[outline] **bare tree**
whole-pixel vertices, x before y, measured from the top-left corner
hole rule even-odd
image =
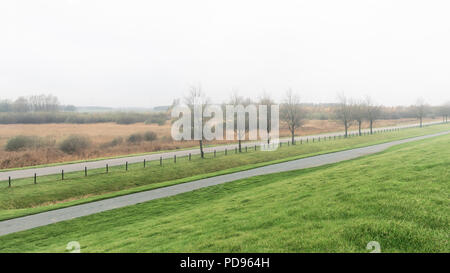
[[[442,116],[443,120],[443,122],[447,123],[448,121],[448,117],[450,114],[450,101],[445,103],[441,106],[440,106],[438,111],[441,116]]]
[[[293,93],[290,88],[286,93],[285,102],[281,105],[280,114],[280,118],[286,123],[291,134],[292,144],[295,145],[295,134],[296,130],[302,126],[304,122],[305,111],[300,104],[300,100],[299,96]]]
[[[338,96],[338,104],[335,111],[336,117],[344,126],[345,132],[345,137],[348,137],[348,130],[352,123],[353,119],[353,109],[351,100],[343,93],[339,93]]]
[[[204,94],[200,85],[195,86],[191,86],[188,95],[184,99],[185,103],[189,108],[191,112],[191,136],[194,140],[195,135],[199,136],[199,140],[200,152],[201,158],[204,158],[203,144],[205,139],[203,131],[203,125],[206,119],[204,113],[205,109],[209,103],[209,99]],[[195,113],[198,108],[202,112],[197,115]],[[194,126],[197,124],[198,126]]]
[[[13,110],[13,106],[11,102],[8,100],[0,100],[0,112],[11,112]]]
[[[428,111],[428,106],[423,98],[418,98],[420,99],[417,99],[416,103],[413,108],[416,116],[420,121],[420,127],[423,127],[423,119],[427,113]]]
[[[60,109],[60,105],[59,101],[57,97],[50,94],[49,95],[41,94],[39,95],[34,95],[29,97],[28,100],[29,106],[31,111],[36,112],[55,112],[59,110]]]
[[[362,124],[363,122],[366,118],[366,106],[365,102],[361,101],[356,101],[352,106],[352,114],[354,121],[356,121],[358,125],[358,131],[360,137],[362,134]]]
[[[24,97],[18,97],[14,102],[12,106],[13,111],[16,112],[28,112],[30,109],[28,99]]]
[[[447,102],[446,102],[444,106],[445,108],[445,122],[448,123],[448,118],[450,114],[450,101],[449,101]]]
[[[370,132],[370,134],[373,134],[373,127],[374,121],[378,119],[381,114],[381,107],[375,104],[371,98],[370,96],[366,96],[365,101],[366,118],[369,122]]]
[[[245,123],[244,128],[242,128],[238,125],[238,121],[237,121],[239,113],[237,111],[233,116],[234,131],[238,140],[238,146],[239,152],[242,152],[242,140],[245,139],[246,133],[248,132],[249,128],[249,123],[248,119],[249,119],[248,115],[244,112],[245,118]],[[239,96],[237,91],[235,89],[232,94],[230,99],[229,104],[234,106],[235,108],[239,106],[245,107],[251,104],[251,100],[249,98],[245,99],[241,96]]]
[[[267,107],[267,114],[266,118],[267,126],[267,141],[268,145],[270,143],[272,127],[271,120],[271,106],[275,104],[274,102],[269,95],[265,93],[265,94],[262,95],[259,100],[259,105],[262,105]]]

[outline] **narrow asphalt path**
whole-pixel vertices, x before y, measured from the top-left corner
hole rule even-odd
[[[296,160],[257,168],[249,170],[203,179],[147,191],[122,196],[94,202],[70,207],[13,219],[0,222],[0,236],[51,224],[114,209],[124,207],[157,199],[171,196],[203,188],[250,177],[269,174],[315,167],[338,162],[348,160],[375,153],[380,152],[395,145],[443,135],[450,133],[450,131],[444,132],[406,139],[365,147],[321,155]]]
[[[195,155],[199,154],[199,148],[186,150],[151,154],[145,155],[124,157],[87,162],[68,164],[54,166],[8,171],[0,171],[0,181],[7,181],[10,176],[12,180],[17,179],[33,177],[34,175],[41,176],[56,174],[60,174],[63,169],[65,173],[80,171],[84,171],[85,167],[89,170],[104,168],[108,164],[109,167],[124,165],[126,161],[130,164],[143,162],[145,158],[151,166],[151,161],[158,161],[162,157],[163,159],[172,158],[176,155],[178,157],[188,156],[190,154]],[[233,144],[229,145],[222,145],[214,147],[205,148],[204,153],[211,153],[215,150],[218,152],[222,152],[226,149],[233,150],[237,147],[237,144]],[[329,133],[325,134],[296,137],[296,141],[309,139],[321,137],[331,137],[343,135],[343,132],[338,132],[334,133]],[[375,132],[392,129],[402,129],[419,126],[416,124],[407,124],[409,125],[404,125],[392,127],[374,128]],[[246,142],[242,144],[245,150],[245,146],[250,148],[261,144],[261,142]],[[291,140],[289,138],[280,139],[280,142],[286,143]],[[438,124],[442,122],[425,123],[424,125]],[[349,133],[353,134],[357,133],[357,131],[350,131]],[[366,128],[363,132],[369,132]]]

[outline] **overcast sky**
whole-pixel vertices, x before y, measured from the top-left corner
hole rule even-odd
[[[369,93],[377,102],[389,105],[413,104],[420,95],[430,104],[439,104],[450,98],[450,1],[377,0],[372,1],[314,0],[305,1],[223,0],[160,0],[156,1],[68,0],[1,0],[0,5],[0,99],[40,93],[53,93],[65,104],[125,107],[132,106],[145,107],[170,104],[173,98],[184,96],[190,85],[200,83],[207,95],[217,102],[228,99],[231,89],[237,89],[242,95],[255,98],[264,91],[271,94],[274,99],[281,99],[287,88],[292,88],[307,102],[335,102],[337,92],[343,91],[350,96],[362,96]]]

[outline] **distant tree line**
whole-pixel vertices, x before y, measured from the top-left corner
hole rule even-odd
[[[58,98],[50,94],[47,95],[43,94],[38,95],[34,95],[27,97],[20,97],[13,101],[2,99],[4,100],[0,100],[0,112],[26,113],[29,112],[43,112],[52,113],[61,111],[72,112],[76,111],[76,107],[72,105],[61,105]]]
[[[163,112],[151,112],[147,113],[129,112],[113,112],[91,113],[82,113],[76,112],[77,108],[72,105],[62,105],[57,97],[52,95],[34,95],[26,97],[20,97],[13,101],[0,99],[0,124],[33,124],[56,123],[86,124],[95,123],[114,122],[118,124],[132,124],[142,122],[149,124],[156,124],[163,125],[169,118],[167,111]]]
[[[87,113],[69,112],[28,112],[24,113],[0,113],[0,124],[36,124],[57,123],[80,124],[102,123],[111,122],[119,124],[134,124],[143,122],[147,124],[156,124],[161,125],[165,124],[169,117],[167,113],[152,112],[148,113],[124,112]]]

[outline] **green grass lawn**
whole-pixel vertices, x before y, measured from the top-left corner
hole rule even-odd
[[[110,173],[106,174],[104,169],[90,170],[88,177],[84,177],[84,172],[78,172],[65,174],[65,181],[60,181],[60,175],[54,175],[42,177],[38,177],[38,184],[33,185],[33,178],[13,180],[13,187],[8,188],[5,181],[1,182],[0,189],[0,220],[12,218],[73,205],[156,188],[213,176],[239,171],[284,161],[320,154],[364,146],[442,131],[450,129],[450,124],[422,128],[406,129],[401,131],[344,139],[331,140],[292,146],[285,145],[281,148],[273,152],[263,152],[250,149],[248,153],[236,154],[230,151],[226,157],[223,153],[218,153],[215,159],[212,154],[207,154],[208,158],[203,160],[195,155],[190,162],[186,157],[178,159],[176,165],[172,159],[165,160],[162,167],[158,166],[159,162],[151,162],[149,167],[144,169],[142,164],[133,164],[129,166],[129,172],[124,171],[124,166],[110,167]]]
[[[68,241],[79,241],[82,252],[368,252],[365,248],[369,241],[380,242],[382,252],[449,252],[450,219],[450,148],[450,135],[395,146],[382,153],[340,163],[315,168],[256,177],[228,183],[120,209],[110,211],[0,237],[0,252],[64,252]]]

